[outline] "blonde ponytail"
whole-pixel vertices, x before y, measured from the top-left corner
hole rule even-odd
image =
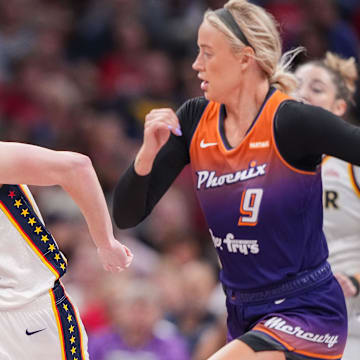
[[[290,70],[292,62],[297,55],[306,49],[303,47],[298,47],[288,51],[284,53],[275,68],[274,74],[270,78],[270,85],[274,86],[281,91],[288,94],[292,92],[297,87],[298,83],[296,78]]]

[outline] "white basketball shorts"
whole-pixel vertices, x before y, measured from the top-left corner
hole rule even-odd
[[[87,351],[87,336],[77,309],[72,303],[61,284],[58,280],[53,288],[49,292],[30,303],[18,309],[9,311],[0,311],[0,360],[27,360],[31,359],[42,360],[88,360],[89,358]]]

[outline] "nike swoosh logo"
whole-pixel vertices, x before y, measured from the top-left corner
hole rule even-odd
[[[200,143],[200,147],[202,148],[206,148],[211,146],[215,146],[218,144],[215,142],[209,143],[205,143],[203,138]]]
[[[280,304],[286,300],[286,298],[282,298],[284,299],[280,299],[273,302],[276,304]]]
[[[26,335],[30,336],[37,333],[45,330],[47,328],[45,328],[31,332],[28,331],[28,329],[26,329]]]

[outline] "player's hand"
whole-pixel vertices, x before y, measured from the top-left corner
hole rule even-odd
[[[133,255],[130,250],[115,239],[113,239],[108,246],[104,247],[98,247],[97,252],[105,270],[112,272],[118,272],[122,271],[128,267],[132,263]]]
[[[334,275],[338,281],[343,291],[345,297],[347,298],[355,296],[357,292],[357,289],[349,278],[349,277],[343,274],[339,273],[335,273]]]
[[[170,132],[177,136],[183,135],[179,126],[179,122],[178,118],[176,114],[172,109],[168,108],[162,108],[160,109],[154,109],[149,112],[145,118],[144,131],[144,141],[143,146],[147,153],[155,156],[161,148],[168,140],[170,136]]]
[[[143,175],[150,174],[154,160],[161,147],[168,141],[171,133],[177,136],[181,136],[182,134],[179,124],[178,118],[175,112],[169,108],[163,108],[161,109],[155,109],[149,112],[145,117],[144,132],[144,138],[143,143],[136,157],[134,166],[136,174]]]

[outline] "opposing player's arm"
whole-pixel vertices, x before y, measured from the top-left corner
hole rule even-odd
[[[90,164],[90,160],[86,156],[71,152],[55,151],[37,146],[27,144],[8,142],[0,142],[0,183],[13,184],[23,183],[30,185],[40,185],[44,186],[55,185],[65,185],[73,176],[76,171],[80,168],[84,168]]]
[[[90,159],[86,156],[78,153],[62,151],[56,151],[28,144],[0,142],[0,184],[17,184],[22,183],[30,185],[38,185],[42,186],[59,185],[68,193],[77,204],[85,218],[92,238],[98,249],[99,255],[106,270],[118,271],[124,268],[130,263],[132,256],[128,249],[116,241],[114,237],[111,220],[103,193]]]
[[[346,298],[358,296],[360,292],[360,273],[356,273],[352,275],[348,275],[341,273],[336,273],[334,274],[340,285],[343,291]]]
[[[355,294],[354,292],[353,296],[358,296],[360,292],[360,273],[356,273],[354,274],[349,276],[349,278],[353,285],[355,289]]]

